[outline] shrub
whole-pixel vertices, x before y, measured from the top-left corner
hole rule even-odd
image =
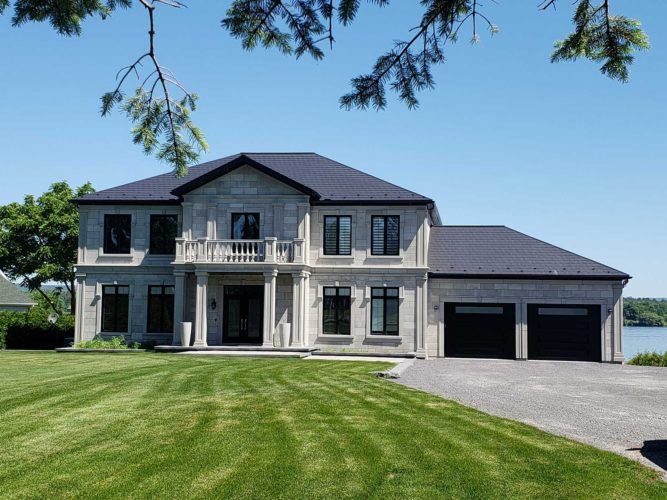
[[[123,336],[114,336],[109,339],[105,339],[98,335],[91,340],[85,340],[72,345],[76,348],[87,349],[139,349],[139,343],[135,342],[129,345],[127,343]]]
[[[667,350],[661,354],[657,352],[646,352],[640,353],[636,355],[631,359],[627,362],[631,365],[646,366],[667,367]]]
[[[6,348],[15,349],[51,349],[64,346],[68,337],[73,337],[74,331],[74,318],[70,315],[63,315],[53,325],[47,321],[48,314],[38,308],[33,308],[27,312],[0,311],[0,336],[5,338]]]

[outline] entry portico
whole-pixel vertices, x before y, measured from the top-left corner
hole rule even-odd
[[[180,325],[183,320],[192,322],[192,347],[204,347],[212,345],[253,345],[265,347],[275,347],[274,337],[278,323],[287,323],[291,325],[290,347],[307,347],[308,341],[306,331],[308,320],[308,296],[310,272],[302,269],[257,268],[249,269],[243,266],[239,269],[227,265],[216,269],[211,267],[174,270],[174,327],[172,345],[181,346]]]

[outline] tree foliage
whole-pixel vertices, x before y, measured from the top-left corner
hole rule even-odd
[[[14,11],[12,18],[12,26],[20,26],[30,21],[39,22],[48,22],[59,34],[67,36],[80,35],[82,30],[81,24],[86,18],[97,15],[105,20],[116,8],[128,8],[131,4],[131,0],[108,0],[104,2],[97,0],[16,0],[13,5]],[[0,0],[0,14],[10,5],[9,0]]]
[[[624,324],[627,326],[645,326],[658,327],[667,326],[667,300],[663,300],[646,298],[626,298],[624,301]]]
[[[73,266],[75,262],[78,245],[79,217],[78,209],[70,200],[93,191],[91,184],[87,183],[74,190],[65,182],[59,182],[52,185],[49,190],[37,198],[31,195],[25,196],[23,203],[13,203],[0,207],[0,268],[10,279],[17,280],[30,290],[40,293],[56,312],[60,312],[56,303],[41,290],[43,285],[50,282],[61,284],[70,292],[73,304],[75,299],[73,283],[74,279]]]
[[[446,49],[467,31],[473,44],[480,41],[482,28],[492,35],[499,33],[480,0],[413,0],[419,8],[419,14],[408,37],[398,38],[386,52],[378,57],[370,71],[352,78],[350,91],[340,98],[340,106],[346,109],[387,108],[387,93],[392,92],[411,109],[419,106],[418,93],[434,87],[433,66],[444,63]],[[138,0],[138,4],[146,10],[149,28],[149,48],[137,61],[118,72],[118,87],[102,96],[101,114],[106,115],[118,104],[133,124],[133,141],[143,147],[144,151],[169,164],[177,175],[184,176],[188,164],[195,161],[208,148],[203,135],[189,117],[196,107],[197,95],[187,91],[171,72],[158,63],[154,47],[155,29],[154,16],[158,5],[177,8],[186,6],[179,0]],[[306,54],[317,60],[324,58],[323,44],[334,46],[334,25],[349,26],[354,22],[363,3],[386,8],[392,0],[242,0],[231,0],[221,25],[249,51],[257,47],[273,48],[298,58]],[[650,48],[648,38],[638,21],[612,13],[611,0],[574,0],[573,32],[555,44],[551,62],[568,61],[584,58],[601,64],[600,69],[604,75],[622,82],[629,81],[629,66],[634,62],[634,52]],[[29,21],[48,21],[57,32],[68,36],[81,34],[81,21],[95,15],[105,18],[118,9],[129,7],[132,0],[17,0],[13,3],[13,25],[18,26]],[[141,81],[142,60],[150,62],[150,71],[132,94],[126,95],[124,89],[127,77],[133,74]],[[558,0],[544,0],[537,6],[543,10],[556,7]],[[9,0],[0,0],[0,14],[12,4]],[[181,96],[175,99],[170,92],[178,92]]]

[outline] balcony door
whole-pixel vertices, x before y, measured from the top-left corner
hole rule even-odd
[[[259,223],[260,217],[260,213],[233,213],[231,223],[232,231],[231,238],[237,240],[257,240],[260,236],[260,228]]]
[[[261,344],[263,340],[263,296],[264,290],[263,286],[245,286],[225,285],[224,290],[223,325],[222,340],[223,344]]]

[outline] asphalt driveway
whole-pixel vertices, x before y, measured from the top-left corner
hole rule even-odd
[[[459,359],[418,360],[395,381],[399,383],[452,399],[491,414],[524,422],[544,430],[627,456],[663,470],[667,480],[667,369],[593,363]]]

